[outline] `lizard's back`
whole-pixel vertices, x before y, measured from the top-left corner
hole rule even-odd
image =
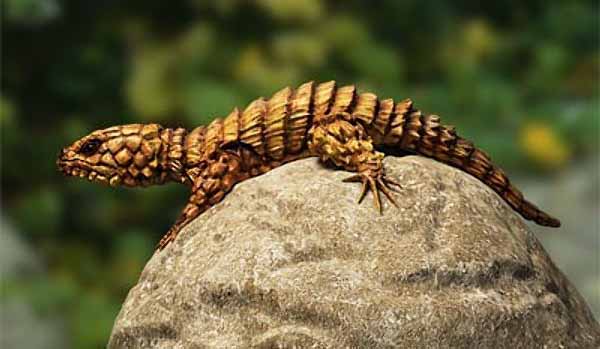
[[[520,191],[512,185],[504,172],[492,163],[488,155],[475,147],[473,143],[457,135],[453,127],[441,125],[439,117],[434,115],[426,115],[414,108],[411,99],[406,99],[396,102],[392,99],[379,99],[375,94],[368,92],[359,94],[353,85],[338,87],[334,80],[323,83],[308,82],[295,89],[287,87],[277,92],[269,99],[259,98],[253,101],[242,111],[235,109],[224,119],[218,118],[206,127],[200,127],[191,132],[187,140],[188,162],[200,161],[203,152],[212,147],[223,148],[233,144],[240,144],[250,147],[265,163],[266,168],[276,167],[282,163],[300,157],[314,155],[309,153],[307,147],[309,130],[314,123],[331,115],[347,113],[362,126],[371,139],[374,146],[386,146],[399,151],[406,151],[429,157],[458,168],[476,177],[499,194],[509,205],[524,217],[545,226],[559,226],[560,222],[540,210],[534,205],[524,199]]]

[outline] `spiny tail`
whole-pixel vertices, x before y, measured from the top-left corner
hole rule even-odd
[[[559,220],[542,211],[530,202],[524,199],[521,191],[511,184],[505,172],[494,164],[486,153],[474,146],[472,142],[457,135],[453,127],[441,125],[439,117],[434,115],[424,115],[418,110],[413,109],[410,99],[397,104],[395,110],[396,114],[387,127],[383,140],[384,144],[398,147],[402,150],[411,151],[429,157],[458,168],[474,176],[490,187],[504,199],[509,205],[526,219],[531,220],[542,226],[557,227],[561,224]]]

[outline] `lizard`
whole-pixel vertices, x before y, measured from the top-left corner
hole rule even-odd
[[[222,200],[235,184],[259,175],[288,162],[307,157],[318,157],[322,162],[355,173],[342,181],[362,183],[362,188],[358,200],[359,204],[368,192],[372,192],[375,207],[382,213],[380,191],[393,205],[397,206],[391,191],[397,191],[403,185],[386,175],[382,160],[389,149],[425,156],[457,168],[475,177],[496,192],[507,204],[524,218],[543,226],[560,227],[560,221],[544,212],[525,199],[521,191],[512,184],[503,170],[492,162],[489,156],[470,141],[457,135],[455,127],[441,124],[439,116],[426,114],[417,109],[409,98],[396,102],[392,99],[382,99],[370,92],[358,93],[354,85],[340,86],[334,81],[319,83],[309,81],[296,88],[287,87],[275,93],[268,99],[261,97],[253,101],[243,110],[236,108],[227,116],[215,118],[212,122],[189,131],[184,128],[167,128],[157,124],[127,124],[94,131],[61,150],[56,164],[65,175],[79,177],[113,186],[142,187],[173,182],[187,185],[191,190],[191,195],[179,217],[157,245],[157,249],[161,250],[174,240],[183,227],[209,208]]]

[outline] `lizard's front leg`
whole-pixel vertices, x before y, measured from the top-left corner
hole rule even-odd
[[[170,242],[174,241],[180,230],[194,219],[213,205],[221,201],[224,197],[231,189],[233,185],[244,178],[244,173],[241,169],[241,161],[239,155],[234,152],[224,151],[218,151],[216,154],[212,155],[198,167],[187,170],[187,175],[192,185],[192,194],[189,199],[187,204],[173,226],[169,230],[162,238],[157,246],[158,251],[164,249]]]
[[[337,166],[349,171],[359,173],[345,179],[344,182],[362,182],[362,189],[358,200],[359,204],[370,189],[373,193],[374,203],[378,210],[382,213],[379,190],[386,196],[391,203],[397,206],[390,192],[390,185],[400,186],[400,184],[385,176],[382,161],[384,154],[374,150],[372,142],[362,125],[355,120],[347,113],[339,113],[333,115],[329,115],[315,122],[309,132],[308,146],[311,153],[317,155],[324,162],[330,161]]]

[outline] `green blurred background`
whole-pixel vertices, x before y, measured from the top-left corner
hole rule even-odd
[[[554,260],[584,295],[598,317],[600,309],[598,198],[599,72],[598,1],[462,1],[446,2],[421,0],[393,1],[259,0],[116,1],[6,0],[2,2],[2,87],[0,103],[0,122],[2,133],[2,239],[0,250],[2,285],[0,298],[1,348],[100,348],[106,344],[114,318],[162,234],[169,228],[186,200],[186,189],[178,186],[155,187],[144,190],[113,189],[62,177],[54,168],[58,149],[94,129],[131,122],[160,122],[167,126],[196,126],[288,85],[295,86],[305,81],[335,79],[387,97],[412,98],[419,109],[441,115],[445,123],[456,125],[460,133],[488,151],[532,200],[564,221],[560,230],[533,227]]]

